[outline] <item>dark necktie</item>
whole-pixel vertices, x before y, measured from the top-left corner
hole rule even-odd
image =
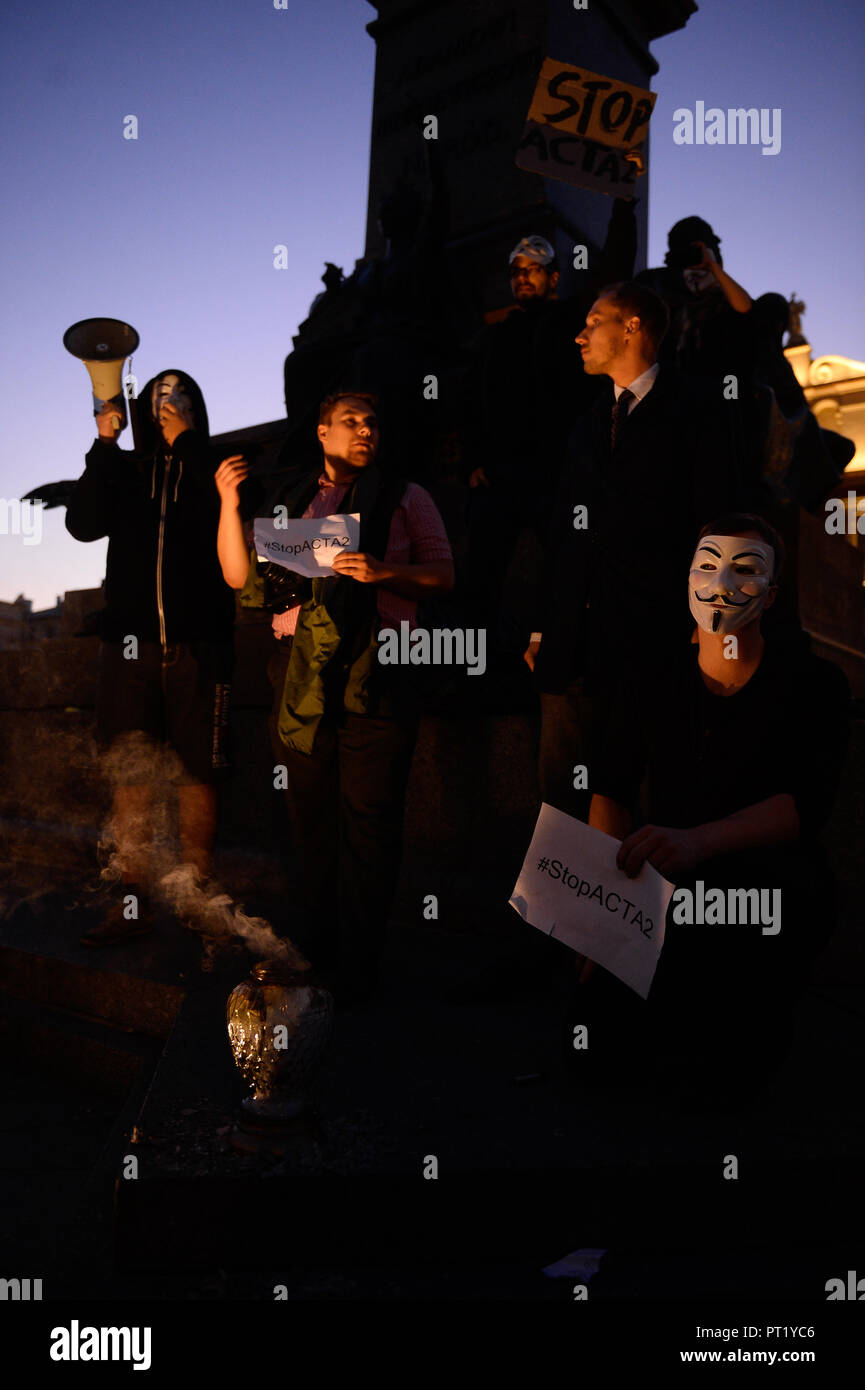
[[[613,408],[612,415],[611,440],[611,450],[615,449],[622,425],[628,414],[630,403],[636,399],[634,393],[626,388],[621,393]]]

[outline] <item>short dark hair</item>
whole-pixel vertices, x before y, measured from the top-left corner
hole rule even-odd
[[[379,411],[379,398],[373,394],[365,391],[340,390],[323,398],[320,404],[319,413],[319,424],[331,425],[333,410],[338,402],[347,398],[363,401],[378,415]]]
[[[732,512],[724,515],[704,525],[699,534],[698,541],[708,535],[729,536],[738,536],[750,531],[756,532],[774,550],[774,560],[772,582],[777,583],[785,560],[785,545],[780,535],[773,525],[764,518],[756,514],[743,512]]]
[[[603,287],[596,295],[596,300],[610,300],[622,313],[638,316],[642,330],[648,335],[656,351],[669,327],[669,313],[666,305],[659,295],[647,287],[632,281],[623,281]]]

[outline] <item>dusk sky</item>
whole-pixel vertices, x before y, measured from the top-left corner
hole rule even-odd
[[[350,272],[363,251],[375,48],[364,27],[376,14],[366,0],[289,0],[288,10],[274,10],[272,0],[156,0],[143,7],[92,0],[47,0],[37,6],[11,6],[2,19],[3,257],[2,409],[6,435],[0,468],[0,499],[16,498],[38,484],[79,476],[94,432],[86,370],[62,348],[62,333],[75,320],[98,315],[125,318],[142,336],[133,366],[141,384],[155,371],[174,364],[190,371],[204,389],[213,433],[283,416],[282,362],[330,259]],[[699,213],[722,235],[725,266],[752,294],[795,291],[808,307],[803,323],[813,351],[864,359],[862,248],[864,214],[861,137],[865,35],[861,0],[819,6],[800,0],[705,0],[684,29],[652,45],[660,70],[652,84],[659,94],[651,125],[650,265],[662,262],[668,226],[684,215]],[[45,608],[64,590],[97,586],[103,576],[106,541],[83,546],[66,533],[61,509],[44,513],[41,545],[0,533],[0,600],[23,593]],[[782,108],[782,151],[773,158],[750,146],[676,146],[672,112],[700,100],[708,106]],[[289,269],[273,269],[273,247],[289,247]],[[139,140],[123,139],[123,118],[138,116]]]

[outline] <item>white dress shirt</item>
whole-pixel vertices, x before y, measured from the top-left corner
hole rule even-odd
[[[624,389],[628,389],[633,395],[635,399],[629,403],[628,411],[629,415],[640,401],[646,397],[652,388],[659,370],[659,365],[657,362],[632,381],[626,388],[614,384],[614,395],[617,402]]]

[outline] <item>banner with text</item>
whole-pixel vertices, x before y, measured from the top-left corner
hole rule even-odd
[[[614,196],[633,198],[637,178],[646,171],[644,144],[657,94],[614,78],[610,78],[548,57],[543,62],[516,157],[517,166],[526,170]]]
[[[291,518],[284,520],[269,518],[255,518],[253,532],[254,547],[259,561],[269,560],[299,574],[312,578],[333,574],[332,561],[339,553],[358,550],[360,530],[360,514],[344,514],[317,518]]]
[[[587,139],[560,132],[554,128],[529,121],[525,126],[516,157],[516,164],[522,169],[616,197],[631,199],[635,196],[638,174],[638,165],[622,151],[603,146]]]
[[[621,842],[544,803],[520,874],[509,902],[527,923],[556,938],[613,973],[643,998],[648,997],[664,938],[665,916],[674,887],[646,862],[633,880],[617,868],[615,860]]]

